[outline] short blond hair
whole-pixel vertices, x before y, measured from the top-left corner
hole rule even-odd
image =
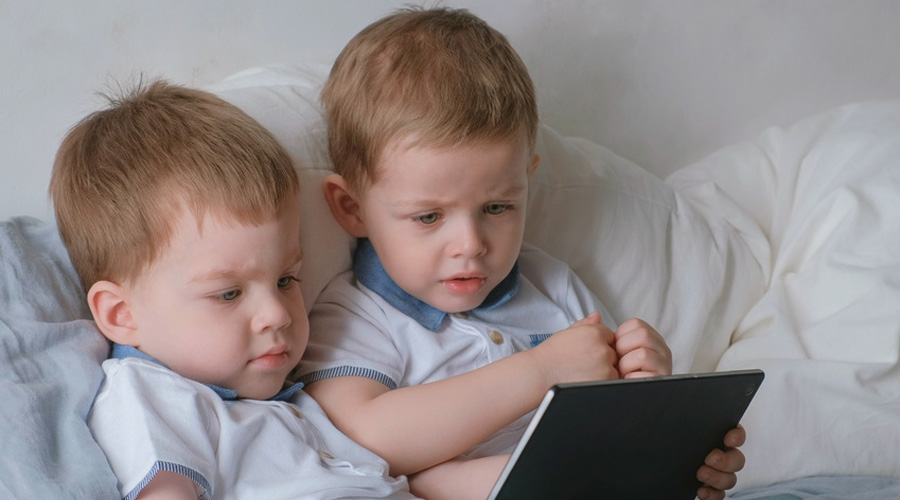
[[[116,97],[108,97],[109,106],[86,117],[69,131],[57,152],[49,189],[60,233],[85,290],[101,279],[123,284],[134,281],[168,245],[176,217],[188,210],[201,222],[207,213],[240,223],[258,224],[274,218],[285,200],[299,191],[299,180],[288,155],[272,134],[241,110],[210,93],[157,80],[140,84]]]
[[[538,125],[538,114],[533,83],[523,62],[504,36],[478,17],[463,9],[432,9],[406,8],[379,20],[365,28],[350,41],[338,57],[323,89],[322,100],[327,116],[329,150],[337,172],[355,189],[376,179],[375,166],[384,148],[395,138],[411,139],[414,145],[435,147],[456,145],[467,141],[524,139],[533,151]]]

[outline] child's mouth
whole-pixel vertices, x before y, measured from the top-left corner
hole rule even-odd
[[[458,277],[442,281],[445,288],[452,293],[464,295],[474,293],[480,290],[486,281],[484,277]]]
[[[272,349],[270,352],[256,358],[251,361],[253,364],[267,368],[278,368],[287,363],[289,357],[286,349]]]

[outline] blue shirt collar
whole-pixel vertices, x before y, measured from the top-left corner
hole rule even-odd
[[[376,293],[398,310],[415,320],[424,327],[432,331],[437,331],[447,314],[407,293],[389,277],[369,240],[365,238],[359,238],[354,257],[353,270],[358,281]],[[517,261],[509,274],[491,291],[482,303],[475,310],[491,310],[509,301],[518,292],[519,282],[519,266]]]
[[[165,367],[166,365],[136,348],[132,346],[113,344],[111,358],[122,359],[132,357],[149,361]],[[299,390],[303,387],[303,382],[298,382],[280,392],[268,400],[273,401],[287,401]],[[203,384],[211,389],[225,401],[231,401],[240,399],[236,391],[211,384]]]

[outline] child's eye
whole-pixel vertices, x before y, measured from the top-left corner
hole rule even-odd
[[[235,288],[234,290],[230,290],[223,293],[219,294],[218,298],[225,302],[230,302],[235,300],[239,296],[241,292]]]
[[[510,209],[512,207],[507,204],[487,204],[484,209],[485,212],[491,215],[498,215]]]
[[[279,279],[277,284],[280,289],[287,289],[295,282],[299,283],[300,281],[299,279],[293,276],[284,276]]]
[[[440,218],[440,214],[436,212],[431,213],[416,217],[415,220],[423,224],[427,225],[431,225],[437,222]]]

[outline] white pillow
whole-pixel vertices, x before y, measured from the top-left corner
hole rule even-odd
[[[639,317],[647,321],[665,336],[672,351],[675,372],[712,371],[729,343],[731,333],[749,308],[762,294],[763,278],[760,267],[745,243],[723,218],[702,216],[677,192],[654,175],[603,147],[584,139],[562,137],[545,126],[541,131],[538,149],[543,158],[531,186],[526,239],[570,265],[607,306],[618,322],[631,317]]]
[[[534,178],[529,200],[526,239],[568,263],[609,308],[617,322],[636,315],[648,321],[667,337],[674,354],[676,371],[711,370],[728,344],[730,334],[752,301],[761,294],[761,273],[748,251],[725,223],[704,221],[663,181],[596,144],[580,139],[565,139],[547,127],[541,127],[537,149],[543,160]],[[309,265],[305,268],[303,286],[307,308],[333,275],[350,267],[350,250],[355,243],[332,219],[320,190],[321,180],[332,170],[325,143],[325,126],[317,96],[328,69],[322,66],[277,65],[247,70],[209,89],[241,108],[273,132],[295,160],[303,186],[302,213],[303,246]]]

